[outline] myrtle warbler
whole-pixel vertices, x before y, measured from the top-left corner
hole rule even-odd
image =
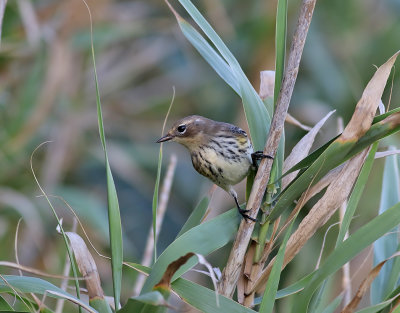
[[[156,141],[158,143],[169,141],[175,141],[185,146],[190,152],[192,163],[197,172],[208,178],[217,185],[232,195],[234,199],[239,212],[245,219],[255,220],[246,214],[248,210],[241,209],[238,202],[237,194],[232,187],[247,177],[252,166],[257,167],[257,160],[264,158],[272,158],[271,156],[265,155],[260,151],[254,152],[252,145],[245,131],[234,125],[227,123],[215,121],[198,115],[193,115],[183,118],[175,123],[165,136]]]

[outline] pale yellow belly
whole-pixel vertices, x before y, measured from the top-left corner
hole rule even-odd
[[[196,151],[192,151],[191,155],[192,157],[192,162],[196,170],[202,175],[207,177],[222,188],[229,191],[230,186],[237,184],[247,176],[251,166],[251,158],[249,154],[238,153],[233,157],[232,155],[225,153],[226,158],[222,156],[213,149],[204,148],[204,149]]]

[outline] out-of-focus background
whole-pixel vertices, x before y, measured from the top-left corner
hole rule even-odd
[[[61,196],[70,204],[81,219],[92,241],[104,253],[109,255],[104,158],[98,133],[92,61],[90,51],[90,22],[87,9],[81,0],[9,0],[5,8],[1,37],[0,62],[0,260],[15,261],[14,240],[18,220],[22,218],[18,241],[18,254],[21,263],[53,273],[61,273],[65,260],[65,247],[55,232],[56,222],[46,201],[41,196],[30,167],[30,157],[37,146],[46,141],[52,141],[39,148],[33,159],[33,168],[42,186],[48,194]],[[193,114],[233,123],[247,130],[242,106],[238,97],[213,71],[185,39],[164,1],[147,0],[135,1],[89,0],[88,4],[92,13],[96,59],[110,162],[114,173],[122,217],[125,260],[140,262],[151,222],[151,202],[155,181],[159,147],[155,142],[161,135],[162,124],[175,88],[176,95],[167,127],[177,119]],[[329,111],[335,109],[336,113],[323,129],[318,138],[316,147],[337,134],[337,117],[347,122],[366,84],[375,71],[374,65],[380,65],[400,47],[400,2],[396,0],[352,0],[322,1],[317,2],[289,112],[304,124],[313,125]],[[258,90],[260,70],[274,70],[274,33],[276,1],[203,0],[194,2],[224,40],[239,61],[254,87]],[[169,204],[160,237],[159,252],[172,241],[196,204],[213,185],[193,170],[188,153],[179,145],[171,143],[164,146],[164,171],[172,152],[178,156],[178,162]],[[382,164],[380,160],[375,167],[354,224],[362,223],[377,214]],[[308,243],[288,272],[297,277],[312,269],[314,262],[305,261],[312,255],[318,256],[325,227],[317,237]],[[221,190],[216,190],[211,203],[212,215],[232,207],[233,200]],[[386,106],[397,107],[400,99],[399,74],[393,78],[393,93],[388,87],[382,100]],[[111,294],[111,276],[108,262],[96,257],[105,292]],[[295,126],[286,125],[286,152],[306,133]],[[297,19],[299,1],[289,0],[288,45]],[[51,198],[67,229],[71,225],[72,214],[60,199]],[[122,298],[131,295],[133,277],[132,271],[126,271]],[[211,259],[213,265],[222,266],[224,252]],[[396,144],[396,138],[392,136],[381,144],[382,149],[390,144]],[[368,251],[359,257],[359,266],[368,256]],[[244,184],[237,188],[243,201]],[[177,2],[173,1],[173,5],[184,15]],[[327,250],[331,246],[328,235]]]

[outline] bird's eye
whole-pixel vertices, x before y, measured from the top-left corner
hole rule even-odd
[[[177,129],[178,132],[182,134],[186,131],[186,125],[182,124],[184,125],[179,125]]]

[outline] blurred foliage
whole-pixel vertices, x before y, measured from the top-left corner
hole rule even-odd
[[[24,221],[20,230],[18,251],[21,263],[59,273],[63,267],[64,253],[62,239],[54,236],[56,223],[45,201],[37,196],[39,192],[30,171],[29,158],[35,147],[44,141],[52,141],[39,150],[33,162],[33,167],[46,191],[63,197],[74,209],[89,232],[90,239],[106,254],[108,245],[105,175],[101,145],[98,134],[94,87],[90,54],[89,20],[86,8],[81,1],[16,0],[8,1],[3,22],[0,55],[0,244],[0,260],[14,260],[13,239],[17,222],[21,216]],[[234,92],[219,78],[183,37],[172,15],[163,1],[131,1],[89,0],[94,20],[94,41],[110,163],[113,170],[120,202],[126,260],[140,261],[151,222],[151,201],[154,184],[159,146],[154,142],[160,135],[163,120],[172,96],[172,85],[177,91],[169,122],[187,115],[196,114],[246,127],[242,106]],[[308,37],[297,82],[289,112],[303,123],[313,125],[332,109],[347,122],[367,82],[375,71],[373,64],[381,64],[398,49],[400,3],[396,0],[340,0],[318,2]],[[274,67],[274,45],[275,1],[221,1],[205,0],[195,2],[237,58],[257,90],[259,82],[259,71]],[[212,185],[194,171],[184,148],[172,143],[164,148],[164,161],[174,151],[178,156],[178,165],[158,249],[164,249],[174,238],[194,207]],[[376,215],[379,204],[379,187],[383,163],[377,163],[361,203],[362,213],[353,223],[357,225]],[[304,261],[310,251],[320,251],[322,236],[315,236],[296,258],[289,275],[295,277],[314,266]],[[97,258],[106,293],[111,294],[111,278],[108,262]],[[297,16],[299,1],[289,1],[288,34],[289,45]],[[305,132],[289,124],[286,130],[287,152]],[[399,105],[400,91],[399,87],[386,91],[382,100],[387,105],[391,98],[391,109]],[[337,122],[330,122],[324,129],[316,146],[337,134]],[[210,204],[214,209],[224,210],[234,205],[218,193]],[[54,199],[54,204],[68,226],[73,216],[61,201]],[[131,285],[126,280],[123,297],[130,296]],[[328,236],[327,250],[332,249],[334,234]],[[394,143],[396,136],[384,140],[382,146]],[[399,86],[399,74],[393,77],[393,86]]]

